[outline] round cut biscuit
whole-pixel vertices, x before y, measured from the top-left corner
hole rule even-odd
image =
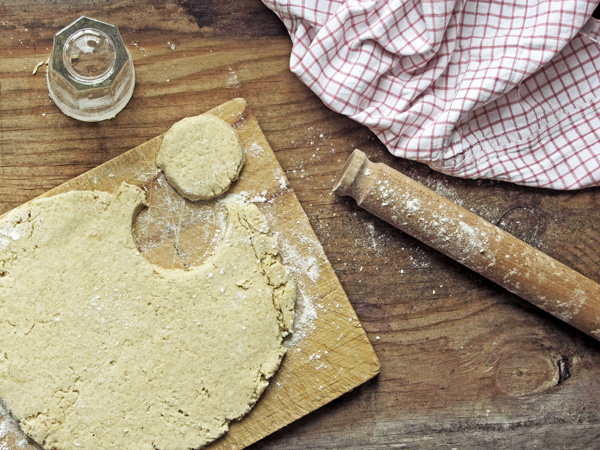
[[[243,146],[235,130],[225,121],[215,116],[208,114],[203,114],[198,116],[185,118],[174,124],[165,135],[157,157],[157,165],[163,170],[169,183],[182,195],[191,201],[211,199],[218,196],[228,190],[232,182],[237,179],[245,161]]]

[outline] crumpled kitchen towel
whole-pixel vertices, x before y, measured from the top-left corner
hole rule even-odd
[[[283,21],[292,39],[291,70],[331,108],[369,127],[394,155],[425,162],[435,169],[454,176],[504,180],[525,185],[558,189],[576,189],[600,184],[600,96],[600,23],[591,17],[597,2],[581,0],[513,0],[387,0],[262,0]]]

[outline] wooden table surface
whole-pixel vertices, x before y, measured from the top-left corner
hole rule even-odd
[[[291,43],[283,24],[259,0],[151,1],[74,1],[14,0],[0,3],[0,214],[162,133],[181,117],[198,114],[235,97],[245,97],[281,164],[381,360],[382,370],[374,380],[254,445],[253,449],[522,448],[600,448],[600,344],[358,208],[352,199],[335,197],[330,188],[343,162],[355,147],[364,150],[371,160],[385,162],[600,283],[600,189],[560,192],[521,187],[501,182],[461,180],[438,174],[424,165],[392,157],[369,130],[331,111],[288,70]],[[35,66],[49,57],[53,34],[83,14],[117,25],[134,59],[137,81],[132,101],[114,120],[96,124],[79,123],[63,115],[48,97],[44,66],[32,75]]]

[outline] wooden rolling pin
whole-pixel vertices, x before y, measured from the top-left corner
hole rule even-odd
[[[370,162],[362,151],[356,149],[345,163],[334,186],[334,193],[353,197],[358,205],[408,234],[439,251],[600,341],[600,285],[467,210],[384,164]]]

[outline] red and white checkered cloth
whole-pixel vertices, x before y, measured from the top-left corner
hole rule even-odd
[[[425,162],[435,169],[455,176],[504,180],[525,185],[558,189],[576,189],[600,184],[600,95],[600,24],[591,17],[597,2],[581,0],[546,1],[454,0],[263,0],[280,18],[288,29],[293,43],[290,65],[292,71],[333,110],[346,115],[371,129],[394,155]]]

